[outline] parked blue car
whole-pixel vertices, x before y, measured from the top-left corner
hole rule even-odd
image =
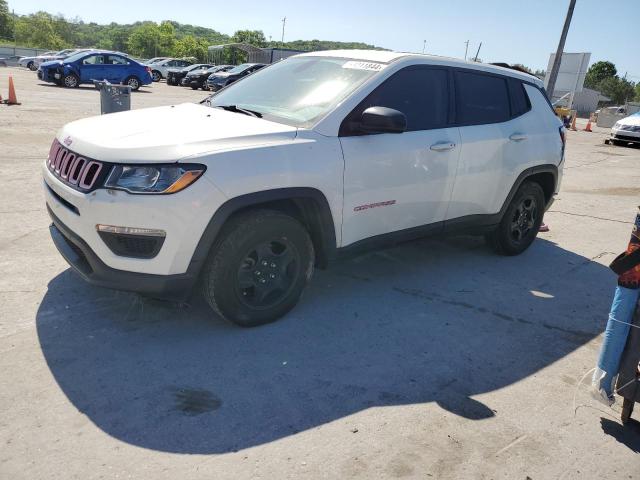
[[[94,80],[107,80],[111,83],[129,85],[134,91],[139,89],[141,85],[147,85],[152,83],[151,71],[149,67],[144,66],[122,54],[108,51],[92,51],[75,54],[63,60],[57,60],[41,63],[37,76],[41,80],[72,88],[77,87],[81,84],[92,84]]]

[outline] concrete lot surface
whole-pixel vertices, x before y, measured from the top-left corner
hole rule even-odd
[[[92,88],[64,89],[40,83],[33,72],[12,68],[0,70],[0,93],[6,94],[8,73],[13,75],[21,106],[0,106],[0,450],[0,479],[76,479],[121,478],[151,479],[420,478],[547,479],[640,478],[640,422],[621,427],[619,403],[611,410],[592,401],[582,377],[594,366],[616,279],[606,266],[627,244],[640,196],[640,149],[604,146],[605,130],[569,132],[565,173],[561,194],[545,218],[550,227],[523,256],[508,258],[493,255],[478,238],[466,237],[419,241],[357,257],[318,272],[298,308],[276,324],[249,330],[233,327],[216,318],[197,296],[187,305],[171,305],[84,285],[68,268],[50,240],[40,170],[55,132],[66,122],[99,113],[99,93]],[[205,94],[160,83],[131,96],[134,108],[201,100]]]

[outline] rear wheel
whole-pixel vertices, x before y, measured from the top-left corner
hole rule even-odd
[[[498,253],[506,255],[517,255],[525,251],[531,244],[535,238],[542,222],[544,210],[544,193],[539,184],[532,182],[525,182],[518,190],[509,205],[500,223],[495,230],[486,235],[487,243]]]
[[[35,62],[31,61],[27,64],[27,68],[32,71],[36,71],[37,69],[37,65],[36,67]]]
[[[128,77],[125,81],[125,84],[131,87],[132,91],[136,91],[140,88],[141,84],[139,79],[134,76],[130,76],[132,77]]]
[[[224,319],[244,327],[251,327],[273,322],[287,313],[296,305],[313,272],[314,260],[314,249],[308,232],[298,220],[281,212],[269,210],[257,210],[239,216],[231,220],[212,249],[202,273],[203,294],[210,306]]]
[[[63,81],[64,86],[70,88],[77,88],[79,85],[79,78],[74,74],[69,74],[64,76]]]

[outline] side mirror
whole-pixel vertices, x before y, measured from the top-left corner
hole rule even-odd
[[[363,131],[369,133],[401,133],[407,130],[407,125],[406,116],[401,112],[397,110],[385,107],[374,106],[366,109],[362,114],[359,127]]]

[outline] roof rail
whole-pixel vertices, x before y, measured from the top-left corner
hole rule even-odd
[[[506,63],[502,62],[494,62],[489,64],[493,65],[514,70],[534,76],[532,73],[519,66],[515,65],[510,65]]]

